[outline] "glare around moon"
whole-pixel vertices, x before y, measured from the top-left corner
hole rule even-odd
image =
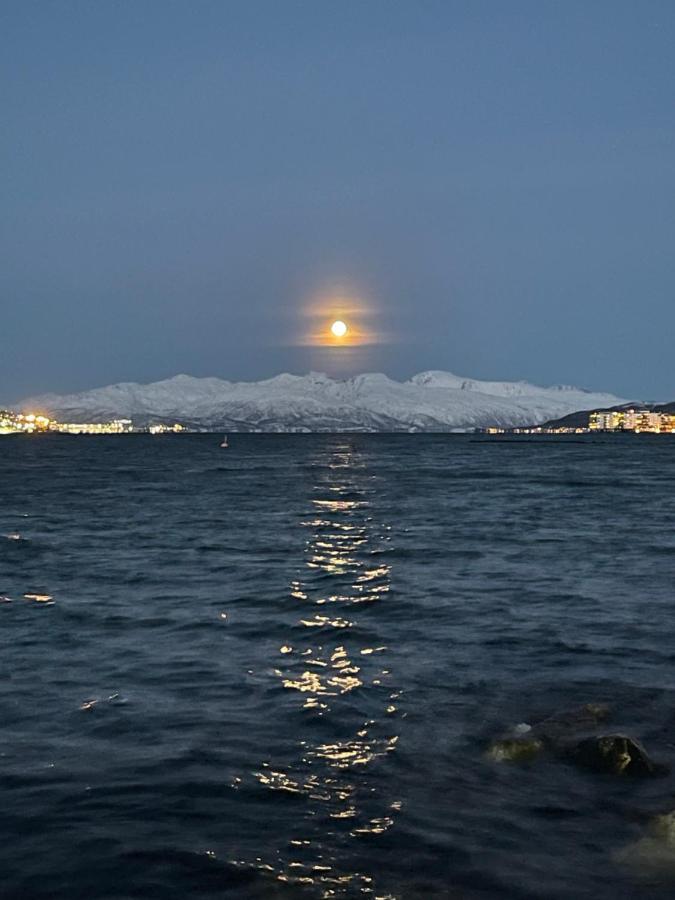
[[[332,323],[331,330],[334,336],[339,337],[343,337],[347,333],[348,329],[346,324],[342,320],[338,320]]]

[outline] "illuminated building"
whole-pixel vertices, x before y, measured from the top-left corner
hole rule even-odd
[[[619,411],[610,411],[606,412],[594,412],[589,415],[589,429],[592,431],[609,431],[618,430],[622,428],[624,413]]]
[[[605,412],[592,412],[589,417],[589,431],[625,431],[639,433],[675,433],[675,414],[657,412],[647,409],[637,409],[631,408],[626,410]]]
[[[54,431],[59,433],[78,434],[113,434],[132,433],[134,430],[132,421],[127,419],[122,419],[99,423],[68,423],[50,422],[49,431]]]
[[[0,434],[21,433],[30,434],[52,432],[74,434],[116,434],[129,433],[135,431],[132,421],[128,419],[122,419],[99,423],[62,423],[43,415],[31,413],[25,414],[4,410],[0,412]]]
[[[675,434],[675,413],[668,413],[645,409],[630,408],[622,410],[596,411],[588,413],[588,426],[561,425],[537,426],[521,428],[506,429],[494,426],[480,430],[485,434],[501,434],[507,431],[517,434],[578,434],[602,432],[620,432],[666,434]]]
[[[174,423],[173,425],[159,424],[153,424],[148,427],[148,432],[154,435],[168,433],[179,433],[187,430],[184,426],[178,423]]]
[[[120,434],[135,433],[147,431],[151,434],[176,433],[186,432],[188,428],[180,423],[166,424],[154,424],[144,428],[136,428],[131,419],[116,419],[104,422],[86,423],[64,423],[40,414],[31,413],[23,414],[8,410],[0,410],[0,434],[10,434],[23,433],[30,434],[51,432],[69,434]]]
[[[0,411],[0,433],[6,434],[11,433],[30,433],[49,430],[52,421],[47,417],[41,415],[29,414],[25,415],[6,410]]]

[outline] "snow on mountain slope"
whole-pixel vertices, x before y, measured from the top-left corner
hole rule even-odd
[[[485,382],[462,378],[448,372],[424,372],[403,383],[373,372],[338,382],[319,372],[301,376],[283,374],[261,382],[235,383],[215,378],[195,378],[184,374],[150,384],[123,383],[71,395],[46,395],[26,400],[19,405],[23,411],[44,412],[63,421],[102,421],[113,418],[130,418],[139,426],[155,422],[182,422],[206,429],[281,431],[296,430],[320,431],[345,430],[434,430],[467,429],[494,425],[508,427],[541,422],[577,411],[613,406],[627,401],[612,395],[559,386],[544,388],[524,382]]]

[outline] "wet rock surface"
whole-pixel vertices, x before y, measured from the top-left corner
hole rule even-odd
[[[589,703],[574,709],[550,716],[531,726],[520,725],[491,743],[487,755],[494,761],[523,762],[532,761],[546,751],[558,758],[594,772],[620,776],[652,777],[667,774],[669,768],[652,760],[643,746],[639,741],[625,734],[600,731],[600,727],[610,718],[610,708],[603,704]]]
[[[538,757],[544,749],[544,743],[535,737],[507,737],[493,741],[488,750],[488,758],[498,762],[506,761],[511,762],[529,762]]]
[[[653,816],[648,823],[644,836],[617,851],[614,855],[615,861],[645,875],[675,875],[675,812],[669,812]]]
[[[651,760],[645,749],[637,740],[622,734],[603,734],[586,738],[568,748],[566,756],[578,766],[597,772],[615,775],[622,775],[644,777],[664,775],[668,772],[666,767]]]
[[[551,716],[534,725],[532,730],[554,751],[564,748],[574,737],[596,729],[599,725],[608,721],[610,717],[610,708],[604,704],[589,703],[574,709],[562,712]]]

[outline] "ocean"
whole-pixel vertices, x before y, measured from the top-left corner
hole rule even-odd
[[[672,897],[675,892],[675,841],[654,832],[651,817],[675,810],[675,777],[630,778],[587,771],[549,754],[520,764],[493,760],[486,751],[499,735],[589,702],[609,705],[612,729],[638,738],[657,761],[675,765],[675,439],[668,436],[493,438],[469,435],[233,435],[223,451],[219,435],[7,436],[0,439],[0,894],[7,898],[116,898],[561,898]]]

